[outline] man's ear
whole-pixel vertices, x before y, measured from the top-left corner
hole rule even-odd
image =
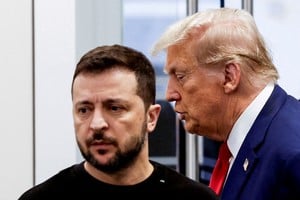
[[[227,63],[225,67],[225,74],[224,91],[225,93],[229,93],[235,90],[238,86],[240,82],[241,70],[239,65],[235,63]]]
[[[147,126],[148,132],[152,132],[155,128],[160,114],[161,108],[160,104],[153,104],[155,105],[151,105],[148,111],[147,122]]]

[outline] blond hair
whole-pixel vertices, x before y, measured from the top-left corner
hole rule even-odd
[[[152,54],[155,55],[160,51],[165,50],[170,46],[178,44],[182,44],[189,39],[192,39],[198,45],[195,54],[200,64],[213,65],[220,63],[237,62],[242,66],[248,66],[248,70],[244,67],[244,71],[250,72],[264,82],[276,82],[279,77],[277,70],[273,63],[262,36],[258,30],[255,22],[251,14],[244,10],[228,8],[222,8],[218,9],[211,9],[201,12],[196,13],[183,19],[172,25],[166,30],[153,47]]]

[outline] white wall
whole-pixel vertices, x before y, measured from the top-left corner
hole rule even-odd
[[[108,45],[117,43],[120,44],[122,43],[122,37],[123,25],[122,27],[123,14],[122,10],[123,8],[122,4],[122,0],[76,0],[76,58],[78,59],[85,53],[89,50],[99,45]]]
[[[274,63],[278,70],[280,76],[278,82],[288,93],[300,100],[300,80],[299,76],[300,72],[299,58],[300,54],[298,49],[300,45],[300,28],[299,24],[300,10],[300,2],[292,0],[265,0],[263,1],[255,1],[254,13],[254,17],[257,23],[258,27],[262,33],[273,58]]]
[[[10,0],[8,1],[0,1],[0,72],[0,103],[1,107],[0,124],[0,156],[1,160],[0,175],[0,200],[8,200],[17,199],[20,193],[32,185],[33,181],[33,97],[33,84],[32,37],[32,5],[31,1]]]
[[[35,89],[36,87],[35,97],[35,184],[39,183],[64,168],[74,163],[76,158],[75,143],[72,122],[72,112],[70,90],[72,75],[75,64],[75,0],[35,0],[35,7],[34,15],[35,23]]]

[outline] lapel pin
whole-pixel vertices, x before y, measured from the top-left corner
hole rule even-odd
[[[250,161],[246,158],[243,164],[243,167],[244,171],[247,171],[248,166],[249,162]]]

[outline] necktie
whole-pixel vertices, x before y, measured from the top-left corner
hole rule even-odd
[[[219,196],[221,192],[223,187],[223,186],[227,173],[229,166],[229,160],[231,156],[231,154],[229,150],[226,142],[222,143],[224,144],[221,144],[217,161],[215,166],[213,170],[209,185]]]

